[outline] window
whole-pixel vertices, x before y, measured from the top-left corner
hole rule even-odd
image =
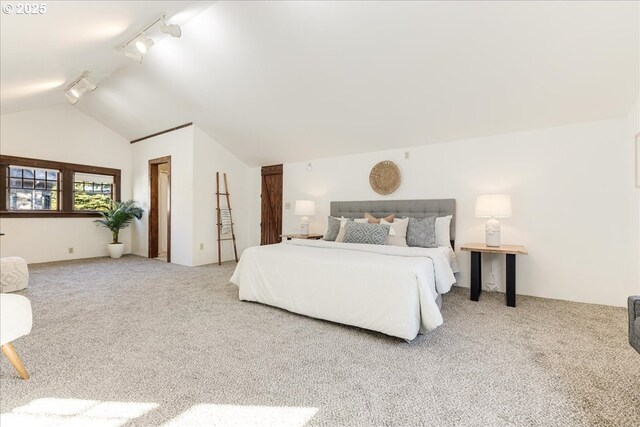
[[[58,200],[60,200],[60,184],[59,180],[60,174],[60,170],[53,170],[26,168],[15,166],[9,166],[7,169],[7,181],[9,184],[9,210],[51,210],[56,211],[58,208]]]
[[[96,216],[98,212],[109,208],[112,201],[120,199],[120,170],[108,168],[8,156],[0,156],[0,215],[25,217],[32,216]]]
[[[114,176],[92,174],[78,173],[74,173],[74,210],[88,211],[101,211],[109,208],[113,198]]]

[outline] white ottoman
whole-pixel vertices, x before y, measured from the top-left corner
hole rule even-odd
[[[26,261],[22,258],[18,257],[4,257],[0,259],[0,292],[4,293],[17,291],[26,288],[28,284],[29,275]]]

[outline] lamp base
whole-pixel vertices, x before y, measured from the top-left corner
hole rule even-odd
[[[492,218],[486,222],[485,227],[485,242],[487,246],[492,247],[499,247],[501,243],[500,232],[500,223],[494,218]]]
[[[304,217],[301,219],[300,234],[305,236],[309,235],[309,221],[308,217]]]

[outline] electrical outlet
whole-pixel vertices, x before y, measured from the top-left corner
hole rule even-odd
[[[285,205],[285,209],[288,209],[286,210],[290,209],[291,205],[290,202],[286,202]]]
[[[204,248],[204,244],[202,243],[200,243],[200,250],[203,250]]]
[[[69,247],[68,249],[68,253],[71,254],[75,253],[74,252],[74,248],[73,247]]]
[[[404,158],[408,160],[409,158],[410,160],[410,151],[405,151],[404,156]]]

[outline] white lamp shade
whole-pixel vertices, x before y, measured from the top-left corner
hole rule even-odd
[[[304,216],[311,215],[315,215],[315,201],[307,200],[297,200],[295,203],[295,215],[300,215]]]
[[[512,213],[510,197],[507,195],[491,194],[493,195],[482,195],[477,198],[475,209],[475,217],[486,217],[503,218],[510,217]]]

